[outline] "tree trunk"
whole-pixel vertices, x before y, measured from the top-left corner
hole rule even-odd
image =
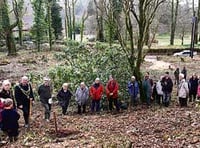
[[[7,1],[5,0],[3,2],[2,0],[1,11],[1,12],[3,20],[2,25],[2,29],[4,30],[5,34],[6,44],[8,51],[8,56],[14,55],[18,54],[17,53],[15,41],[14,39],[12,30],[18,25],[18,18],[16,22],[11,25],[10,22],[8,7]],[[14,7],[13,9],[15,9]]]
[[[48,26],[48,32],[49,40],[50,52],[52,49],[52,28],[51,23],[52,25],[51,16],[51,3],[52,2],[48,1],[47,8],[47,12]]]
[[[65,34],[67,39],[69,36],[68,31],[69,33],[68,28],[69,21],[68,14],[68,10],[67,12],[68,6],[68,0],[65,0]]]
[[[75,6],[76,0],[73,0],[72,3],[72,27],[73,33],[72,31],[73,35],[73,40],[76,40],[76,37],[75,26],[76,28],[75,23]]]
[[[96,40],[102,42],[104,41],[104,37],[103,22],[103,16],[102,11],[99,15],[98,5],[96,0],[94,0],[96,8],[96,15],[97,27],[97,31]]]
[[[200,0],[198,0],[198,6],[197,19],[197,27],[199,25],[200,19]],[[198,41],[200,42],[200,34],[199,37]],[[198,29],[196,30],[198,31]],[[198,33],[198,34],[199,34],[200,33]]]
[[[174,0],[172,0],[171,5],[171,28],[170,41],[170,45],[174,45],[175,29],[174,31],[174,27],[175,25],[174,18]]]
[[[83,40],[83,36],[85,25],[85,21],[86,21],[88,17],[88,13],[85,11],[82,17],[82,19],[80,31],[81,39],[81,43]]]
[[[8,50],[8,56],[13,56],[14,55],[15,56],[17,52],[16,47],[16,46],[13,35],[12,30],[8,30],[6,36],[6,43]]]
[[[20,18],[18,26],[19,32],[18,31],[19,39],[19,43],[21,47],[23,44],[23,27],[22,23],[23,23],[21,19]]]
[[[171,17],[171,32],[170,41],[170,45],[174,45],[175,34],[177,21],[178,12],[179,4],[179,0],[176,0],[176,7],[174,1],[175,0],[172,0],[172,4]]]
[[[72,35],[73,31],[72,24],[71,9],[70,6],[68,7],[69,11],[69,17],[68,15],[69,19],[68,30],[69,31],[68,35],[69,33],[69,37],[72,41],[73,36],[72,38],[73,34]]]

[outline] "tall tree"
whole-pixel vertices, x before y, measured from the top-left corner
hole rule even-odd
[[[70,38],[72,41],[72,29],[73,31],[72,24],[72,17],[71,14],[72,14],[71,10],[72,12],[69,0],[65,0],[65,26],[66,38]]]
[[[105,13],[104,22],[105,29],[104,29],[105,31],[106,41],[107,39],[110,45],[110,47],[115,39],[116,39],[117,35],[116,24],[115,19],[117,19],[122,11],[122,4],[121,0],[109,0],[107,3],[107,0],[104,0],[104,8],[103,12]]]
[[[6,45],[8,50],[8,54],[9,56],[12,55],[16,55],[17,52],[16,47],[16,46],[13,34],[13,29],[17,26],[19,21],[18,16],[19,18],[18,11],[18,4],[16,0],[14,0],[12,1],[13,11],[10,12],[14,12],[15,17],[16,21],[15,22],[11,24],[11,22],[9,16],[9,11],[10,13],[8,6],[8,1],[6,0],[1,0],[0,11],[1,21],[2,19],[1,24],[1,30],[4,32],[1,32],[1,35],[5,38],[6,42]]]
[[[73,36],[73,40],[76,40],[76,30],[75,32],[76,29],[76,25],[75,27],[76,22],[75,13],[75,5],[77,2],[77,0],[72,0],[72,24]]]
[[[55,39],[59,39],[59,36],[63,35],[62,34],[62,28],[63,30],[62,25],[62,20],[60,12],[62,9],[62,8],[57,2],[57,0],[53,0],[51,10],[52,26],[54,35],[55,37]]]
[[[197,23],[197,27],[200,21],[200,0],[198,0],[198,5],[197,18],[198,16],[197,20],[198,22]],[[199,36],[199,42],[200,40],[200,34]],[[198,29],[197,30],[198,32]]]
[[[40,51],[42,40],[44,39],[46,32],[46,26],[45,17],[44,0],[33,0],[32,3],[34,14],[34,23],[32,31],[34,37],[36,41],[37,49],[39,51]]]
[[[88,14],[85,10],[82,16],[81,23],[80,31],[81,37],[81,43],[83,40],[83,34],[85,26],[85,22],[87,19],[89,15]]]
[[[120,19],[116,20],[117,21],[118,37],[120,43],[123,50],[126,55],[130,65],[131,73],[136,76],[140,83],[141,85],[142,76],[141,71],[141,65],[143,61],[145,54],[145,52],[143,48],[145,43],[145,37],[146,33],[154,18],[157,10],[161,4],[165,2],[165,0],[142,0],[138,1],[138,4],[136,1],[128,0],[124,0],[123,3],[123,9],[125,21],[126,29],[128,33],[128,41],[125,39],[127,39],[123,33],[124,33],[124,28],[121,23]],[[134,29],[133,22],[133,16],[137,23],[138,29],[138,36],[136,49],[134,46],[134,40],[133,27]],[[141,88],[143,88],[141,86],[140,84],[140,88]],[[141,89],[141,93],[142,91],[142,89]]]
[[[171,3],[171,26],[170,41],[170,45],[174,45],[174,41],[176,28],[177,20],[178,12],[179,4],[179,0],[176,0],[176,3],[175,0],[172,0]]]
[[[103,2],[105,0],[98,0],[100,1],[94,0],[94,1],[96,8],[96,16],[97,26],[96,30],[97,34],[96,36],[96,40],[102,42],[105,40],[104,37],[105,39],[104,34],[104,29],[103,16],[104,18],[103,14],[103,11],[105,6],[102,4],[106,4]]]
[[[52,0],[46,0],[46,19],[47,17],[46,21],[48,28],[48,40],[50,48],[50,52],[52,49],[52,42],[53,38],[52,33],[52,19],[51,15],[52,17],[51,13],[52,15],[51,10],[52,4]]]
[[[23,17],[26,11],[24,8],[24,0],[18,0],[18,12],[19,18],[18,16],[19,21],[18,26],[19,42],[22,47],[23,41]]]

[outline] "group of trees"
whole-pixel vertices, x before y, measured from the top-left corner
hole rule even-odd
[[[141,72],[140,68],[146,52],[143,47],[146,45],[150,46],[154,38],[160,22],[166,23],[166,22],[170,23],[170,44],[173,45],[177,26],[181,18],[185,19],[185,17],[181,16],[180,13],[184,11],[188,8],[182,8],[187,5],[180,4],[180,0],[107,0],[90,0],[88,4],[88,8],[82,15],[80,23],[81,41],[83,40],[83,33],[86,21],[88,17],[95,16],[96,20],[96,40],[102,42],[108,42],[111,47],[115,40],[117,40],[127,59],[132,74],[136,76],[141,81]],[[57,0],[31,0],[34,13],[34,24],[31,33],[32,33],[36,43],[38,51],[40,51],[40,45],[44,40],[48,40],[50,47],[50,51],[52,48],[52,43],[53,39],[58,39],[62,31],[62,20],[60,16],[60,12],[62,8],[58,5]],[[0,5],[0,34],[5,38],[7,45],[9,55],[16,54],[16,49],[12,32],[15,27],[18,27],[19,31],[20,44],[22,44],[22,40],[23,16],[26,10],[24,7],[24,0],[12,0],[12,12],[8,7],[8,0],[1,0]],[[65,11],[65,28],[66,38],[72,40],[76,40],[76,28],[78,20],[76,18],[76,5],[79,0],[64,0],[65,4],[63,7]],[[10,18],[10,13],[13,13],[16,21],[12,24]],[[193,16],[195,16],[195,11],[194,0],[193,0],[192,7]],[[182,38],[184,38],[185,30],[184,24],[182,27]],[[200,6],[197,10],[197,18],[200,18]],[[170,20],[166,20],[165,15],[171,14]],[[166,14],[168,10],[170,13]],[[187,4],[188,0],[185,1]],[[200,0],[198,0],[199,4]]]
[[[37,48],[39,52],[40,50],[40,45],[44,39],[48,40],[50,47],[51,50],[52,46],[52,42],[53,38],[58,39],[61,34],[62,36],[62,20],[60,15],[61,7],[58,5],[57,0],[32,0],[32,6],[34,13],[34,24],[31,31],[33,37],[37,45]],[[12,0],[10,1],[6,0],[2,0],[0,3],[0,30],[1,38],[5,40],[8,51],[8,55],[16,55],[16,45],[13,34],[13,29],[16,28],[18,29],[19,44],[22,45],[23,43],[23,17],[25,14],[27,10],[24,5],[24,0]]]

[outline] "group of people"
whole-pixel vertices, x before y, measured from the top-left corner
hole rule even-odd
[[[2,84],[2,89],[0,92],[0,126],[1,130],[5,132],[8,136],[11,142],[17,140],[19,124],[18,123],[20,116],[18,112],[18,109],[22,110],[25,124],[23,125],[27,128],[30,126],[29,123],[31,112],[31,108],[34,101],[34,97],[32,87],[27,76],[23,76],[21,79],[19,84],[15,86],[13,94],[9,80],[4,80]],[[130,105],[133,107],[137,105],[139,100],[142,94],[148,106],[150,106],[153,97],[158,104],[162,104],[167,107],[170,105],[172,91],[173,89],[173,82],[169,75],[169,72],[166,72],[164,76],[161,76],[159,80],[155,82],[151,79],[149,73],[147,72],[144,77],[144,79],[142,82],[142,92],[140,92],[139,85],[135,76],[132,76],[130,81],[128,83],[127,87],[131,102]],[[91,112],[99,112],[101,107],[100,106],[100,102],[103,96],[104,92],[104,87],[99,78],[96,78],[93,84],[88,88],[84,82],[81,82],[79,86],[76,90],[74,94],[70,91],[68,83],[64,83],[61,88],[58,92],[56,96],[60,106],[61,106],[63,115],[66,115],[70,100],[73,95],[77,103],[77,109],[78,114],[86,113],[86,108],[89,97],[91,98]],[[200,83],[198,77],[194,74],[187,83],[186,77],[183,73],[179,73],[178,81],[174,83],[178,85],[177,89],[177,93],[179,101],[181,107],[187,106],[187,100],[189,96],[191,102],[196,100],[196,96],[200,97]],[[43,82],[39,87],[37,91],[42,105],[44,108],[44,118],[48,123],[50,120],[51,109],[52,99],[52,94],[53,90],[52,86],[48,77],[44,77]],[[109,103],[109,109],[111,112],[114,108],[113,103],[117,112],[121,111],[120,110],[120,106],[118,100],[118,95],[119,85],[117,81],[116,81],[111,74],[105,88],[105,92]]]
[[[14,87],[14,94],[11,88],[11,84],[9,80],[4,80],[2,84],[2,89],[0,92],[0,128],[3,132],[7,134],[11,142],[16,141],[19,133],[18,129],[19,127],[18,121],[21,115],[18,113],[18,109],[22,110],[25,124],[24,123],[24,127],[28,128],[30,123],[31,108],[34,101],[34,97],[32,87],[27,76],[24,76],[20,79],[20,83]],[[77,103],[78,109],[79,114],[86,112],[86,106],[89,96],[90,96],[92,100],[91,107],[92,112],[100,112],[100,101],[103,95],[104,89],[103,85],[101,83],[99,78],[96,78],[94,83],[89,89],[84,82],[81,82],[74,95],[69,89],[69,83],[64,83],[59,91],[58,90],[57,96],[58,102],[62,109],[62,115],[66,115],[70,100],[73,95]],[[44,77],[44,82],[39,86],[37,91],[42,105],[44,108],[44,117],[47,122],[49,122],[51,110],[52,99],[52,95],[53,89],[51,85],[49,77]],[[109,100],[109,109],[113,111],[113,101],[117,111],[119,111],[119,106],[117,101],[118,99],[118,91],[119,87],[117,82],[111,75],[108,82],[106,86],[106,93]]]

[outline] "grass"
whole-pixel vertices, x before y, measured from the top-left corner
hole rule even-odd
[[[170,35],[157,35],[156,38],[157,41],[158,39],[158,45],[157,43],[156,47],[161,47],[174,48],[178,48],[176,47],[183,48],[190,47],[191,41],[191,37],[190,35],[186,35],[184,39],[184,45],[181,45],[181,39],[177,37],[175,37],[174,44],[172,47],[170,44]],[[197,46],[196,44],[195,47],[200,47],[200,42]]]

